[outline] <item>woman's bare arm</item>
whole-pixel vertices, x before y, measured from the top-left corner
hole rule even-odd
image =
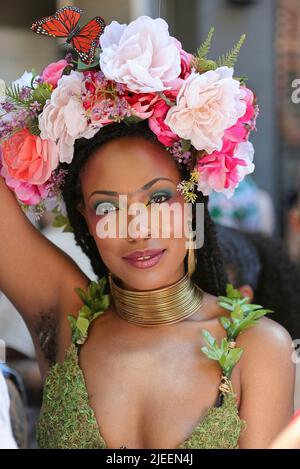
[[[267,318],[262,318],[255,327],[247,330],[238,337],[238,345],[245,350],[240,362],[241,384],[241,395],[240,416],[247,422],[247,427],[240,439],[239,444],[241,448],[267,448],[274,439],[290,421],[294,410],[294,398],[295,366],[292,360],[292,340],[289,334],[282,326]]]
[[[0,176],[0,288],[12,302],[21,314],[32,332],[38,315],[43,312],[51,312],[59,315],[64,308],[72,308],[72,301],[75,301],[74,286],[81,286],[86,284],[85,276],[71,259],[42,235],[27,219],[17,202],[14,196]]]

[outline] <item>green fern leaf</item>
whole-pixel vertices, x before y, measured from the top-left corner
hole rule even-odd
[[[197,51],[197,59],[199,60],[203,59],[207,59],[207,56],[210,50],[211,46],[212,39],[214,32],[215,28],[213,27],[211,27],[207,37],[203,43],[200,46]]]
[[[217,64],[218,67],[226,66],[230,68],[234,67],[235,63],[237,62],[240,50],[246,38],[246,34],[243,34],[233,48],[225,55],[223,55],[218,59]]]

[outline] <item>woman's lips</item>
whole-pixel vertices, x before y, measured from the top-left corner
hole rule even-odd
[[[166,250],[161,250],[163,251],[159,251],[156,255],[148,256],[151,258],[144,260],[139,260],[132,258],[125,258],[124,256],[124,260],[128,262],[133,266],[137,268],[144,269],[149,268],[154,266],[159,262],[163,255],[165,251]]]

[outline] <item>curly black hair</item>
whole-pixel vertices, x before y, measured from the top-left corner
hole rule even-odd
[[[80,139],[76,141],[75,146],[74,157],[71,165],[67,165],[68,173],[65,180],[63,190],[63,196],[66,206],[67,214],[71,225],[74,231],[75,238],[77,243],[90,260],[93,269],[98,278],[109,275],[107,267],[102,260],[95,242],[92,236],[89,232],[86,222],[82,214],[78,211],[77,206],[82,200],[80,173],[88,159],[96,150],[106,143],[115,139],[125,137],[139,137],[156,143],[164,147],[157,139],[153,132],[150,130],[146,121],[141,122],[129,125],[123,122],[108,125],[104,127],[91,139]],[[196,203],[204,203],[204,244],[202,248],[196,250],[197,262],[197,266],[192,278],[194,282],[207,292],[217,296],[225,294],[226,290],[227,276],[217,241],[214,224],[210,217],[208,209],[208,197],[205,197],[198,191]],[[189,173],[187,169],[182,167],[176,162],[183,179],[189,179]],[[192,227],[194,231],[196,221],[195,210],[196,204],[193,204],[193,216]]]
[[[284,326],[293,338],[300,338],[300,267],[290,259],[280,239],[256,232],[248,232],[218,225],[216,226],[218,239],[226,267],[231,275],[231,281],[236,288],[246,284],[250,285],[254,292],[254,302],[274,311],[270,317]]]

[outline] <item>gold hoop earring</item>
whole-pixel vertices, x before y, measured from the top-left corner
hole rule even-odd
[[[191,277],[195,271],[196,267],[195,245],[195,244],[192,240],[193,238],[191,233],[189,239],[188,259],[188,274],[190,278],[192,278]]]

